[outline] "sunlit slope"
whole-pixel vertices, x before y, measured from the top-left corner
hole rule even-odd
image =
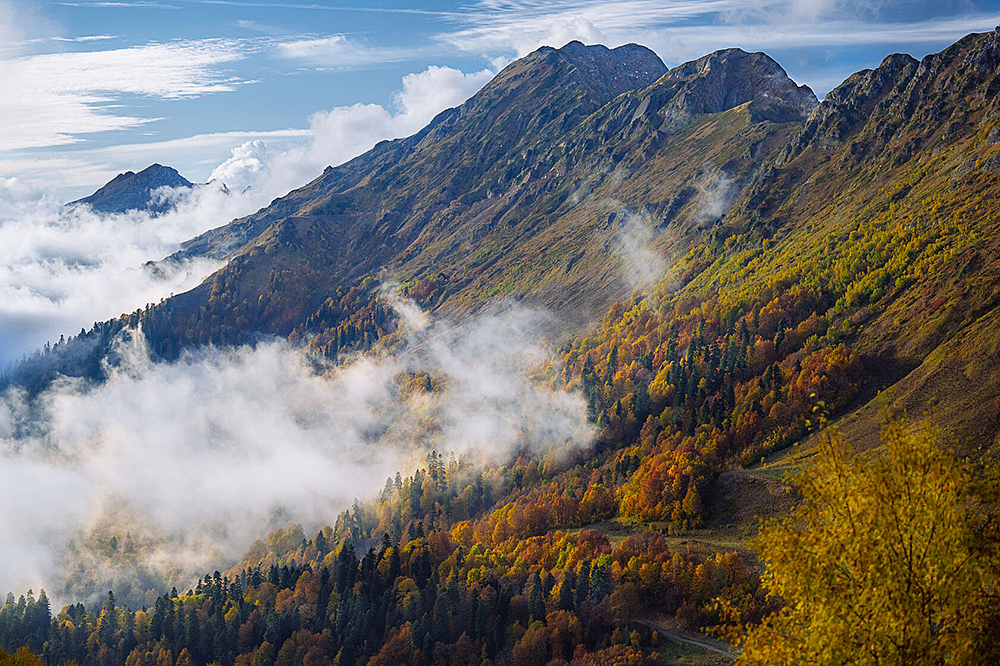
[[[774,260],[762,263],[760,274],[796,265],[803,276],[824,282],[837,299],[833,307],[845,332],[863,359],[867,376],[864,400],[880,389],[892,386],[868,406],[845,434],[857,440],[875,442],[879,411],[908,412],[911,417],[930,420],[967,447],[988,447],[1000,426],[1000,339],[994,324],[1000,303],[1000,171],[1000,31],[967,37],[945,51],[918,62],[906,56],[889,56],[877,70],[857,74],[833,92],[811,117],[799,141],[778,171],[784,186],[762,191],[758,201],[775,198],[761,223],[776,225]]]
[[[198,288],[140,315],[158,352],[169,357],[181,346],[198,342],[238,343],[259,332],[296,337],[320,336],[313,345],[329,353],[383,332],[384,326],[368,276],[403,281],[427,308],[465,312],[509,294],[546,305],[577,330],[591,322],[612,301],[653,280],[664,267],[635,266],[654,247],[663,257],[680,254],[705,235],[745,185],[774,159],[816,101],[809,89],[796,86],[768,56],[734,50],[719,52],[667,73],[653,53],[635,45],[612,50],[573,43],[559,50],[544,48],[509,66],[465,105],[443,113],[414,138],[384,143],[252,216],[195,239],[185,252],[228,253],[231,263]],[[365,307],[374,313],[345,336],[343,325]],[[340,302],[355,287],[357,304]]]
[[[679,389],[689,394],[676,419],[691,433],[714,419],[737,431],[754,424],[730,455],[745,464],[798,439],[817,416],[801,402],[804,377],[818,386],[835,378],[829,369],[807,371],[818,355],[842,353],[861,364],[835,392],[816,391],[811,400],[834,417],[852,413],[843,423],[846,438],[864,444],[876,444],[881,417],[902,412],[935,425],[965,453],[990,447],[1000,428],[1000,378],[996,322],[1000,300],[1000,253],[998,231],[1000,183],[1000,31],[967,37],[945,51],[918,62],[907,56],[889,56],[877,70],[858,72],[827,96],[777,163],[752,186],[749,196],[730,212],[711,242],[702,244],[676,265],[654,300],[613,309],[588,353],[599,377],[617,377],[602,361],[611,349],[631,343],[630,360],[648,352],[653,359],[645,375],[654,398],[658,389],[669,405]],[[711,391],[671,383],[691,338],[716,348],[705,357],[730,355],[746,326],[745,367],[735,369],[736,395],[726,420],[704,412],[714,404]],[[626,398],[631,387],[626,381],[604,399]],[[676,331],[672,356],[666,352],[671,330]],[[624,375],[634,382],[644,375],[633,368]],[[566,358],[581,368],[582,358],[575,351]]]

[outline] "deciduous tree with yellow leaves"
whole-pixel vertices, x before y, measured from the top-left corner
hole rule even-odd
[[[995,624],[1000,596],[996,539],[990,537],[995,485],[985,483],[935,442],[935,433],[925,429],[909,429],[894,421],[883,429],[883,449],[866,456],[850,450],[838,433],[824,433],[814,463],[793,480],[803,500],[792,517],[765,523],[757,540],[766,568],[764,583],[769,594],[784,600],[784,608],[744,634],[739,664],[818,664],[898,665],[999,663],[1000,628]]]

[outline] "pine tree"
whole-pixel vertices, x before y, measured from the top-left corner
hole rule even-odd
[[[542,586],[537,573],[533,577],[529,592],[528,601],[528,608],[531,621],[544,621],[546,614]]]

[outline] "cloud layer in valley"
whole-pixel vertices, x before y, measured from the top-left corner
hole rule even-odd
[[[161,267],[157,272],[144,265],[147,261],[160,259],[177,249],[182,241],[208,228],[222,215],[229,216],[232,203],[225,196],[207,192],[193,193],[175,212],[156,218],[140,212],[118,215],[98,215],[81,206],[66,211],[50,192],[37,190],[14,179],[0,179],[0,368],[62,335],[69,336],[99,320],[107,319],[193,286],[219,265],[215,262],[202,260]]]
[[[305,523],[307,532],[329,522],[356,497],[370,498],[396,470],[411,471],[426,451],[478,452],[499,463],[521,448],[587,447],[593,438],[580,394],[551,390],[527,377],[548,358],[549,351],[538,342],[544,316],[513,306],[458,325],[424,321],[412,330],[402,351],[383,357],[364,357],[320,375],[308,357],[281,341],[240,348],[202,348],[171,363],[153,363],[138,331],[119,340],[116,363],[101,386],[68,381],[54,385],[30,404],[23,394],[10,390],[0,403],[0,485],[11,500],[0,505],[0,523],[6,526],[0,546],[0,589],[43,586],[59,598],[88,591],[105,592],[101,584],[120,583],[135,571],[116,570],[91,544],[106,544],[111,535],[145,544],[145,565],[174,575],[159,584],[190,585],[194,576],[220,567],[246,553],[253,540],[291,519]],[[429,373],[441,391],[406,393],[396,378],[413,371]]]

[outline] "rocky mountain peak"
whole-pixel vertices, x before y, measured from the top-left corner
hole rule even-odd
[[[163,187],[179,187],[190,188],[194,185],[173,168],[156,163],[137,173],[128,170],[118,175],[90,196],[71,202],[67,205],[87,204],[95,211],[103,213],[121,213],[132,210],[143,210],[156,214],[164,212],[169,207],[153,199],[152,192]]]
[[[665,110],[669,117],[682,119],[696,114],[722,112],[749,102],[756,117],[777,122],[798,121],[804,120],[819,102],[811,89],[794,83],[780,65],[764,53],[749,53],[737,48],[731,48],[714,52],[671,69],[656,83],[672,93],[673,99]]]
[[[610,49],[602,45],[585,45],[579,41],[574,40],[554,52],[573,65],[586,84],[608,101],[625,92],[647,87],[658,79],[668,70],[655,53],[646,47],[633,43]]]
[[[852,155],[858,159],[866,155],[881,155],[898,164],[906,160],[934,135],[946,134],[953,141],[957,132],[973,126],[987,109],[1000,107],[1000,27],[990,32],[968,35],[940,53],[930,54],[919,61],[906,54],[893,54],[886,57],[877,68],[857,72],[828,94],[811,115],[798,139],[788,146],[782,161],[788,161],[811,147],[820,150],[834,149],[849,143]],[[910,134],[914,140],[907,144]]]

